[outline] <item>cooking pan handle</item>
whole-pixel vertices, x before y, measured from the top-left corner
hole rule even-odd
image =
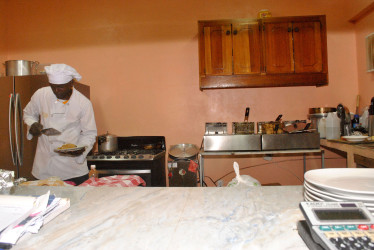
[[[248,120],[250,109],[251,108],[247,107],[245,113],[245,117],[244,122],[248,122]]]
[[[308,130],[311,125],[311,123],[307,123],[303,130],[304,131]]]

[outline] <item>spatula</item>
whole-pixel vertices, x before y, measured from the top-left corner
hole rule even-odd
[[[53,128],[49,128],[41,130],[41,133],[46,135],[49,136],[57,135],[61,134],[61,132]]]

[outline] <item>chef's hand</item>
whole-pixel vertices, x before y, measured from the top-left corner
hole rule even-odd
[[[78,156],[82,155],[85,150],[85,148],[83,148],[81,149],[76,151],[72,151],[58,152],[61,154],[67,156]]]
[[[36,137],[41,135],[42,134],[41,131],[43,128],[43,127],[40,123],[36,122],[32,124],[29,131],[31,135],[35,136]]]

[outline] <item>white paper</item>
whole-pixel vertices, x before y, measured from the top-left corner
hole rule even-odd
[[[0,195],[0,231],[2,231],[6,228],[11,225],[16,225],[28,216],[31,212],[34,206],[35,200],[36,202],[36,197],[13,196],[9,195]]]

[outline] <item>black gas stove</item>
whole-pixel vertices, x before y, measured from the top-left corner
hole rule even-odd
[[[88,155],[87,158],[88,167],[95,164],[100,177],[114,175],[138,175],[144,179],[147,186],[166,186],[165,169],[165,151],[166,153],[165,137],[161,136],[132,136],[130,137],[117,137],[118,141],[118,150],[114,152],[108,152],[104,153],[94,152]]]
[[[96,152],[91,155],[87,155],[87,160],[108,161],[123,161],[144,160],[151,161],[156,159],[161,156],[165,153],[165,150],[159,149],[148,149],[150,150],[144,149],[140,150],[136,149],[131,149],[127,150],[118,150],[114,152],[100,153]]]

